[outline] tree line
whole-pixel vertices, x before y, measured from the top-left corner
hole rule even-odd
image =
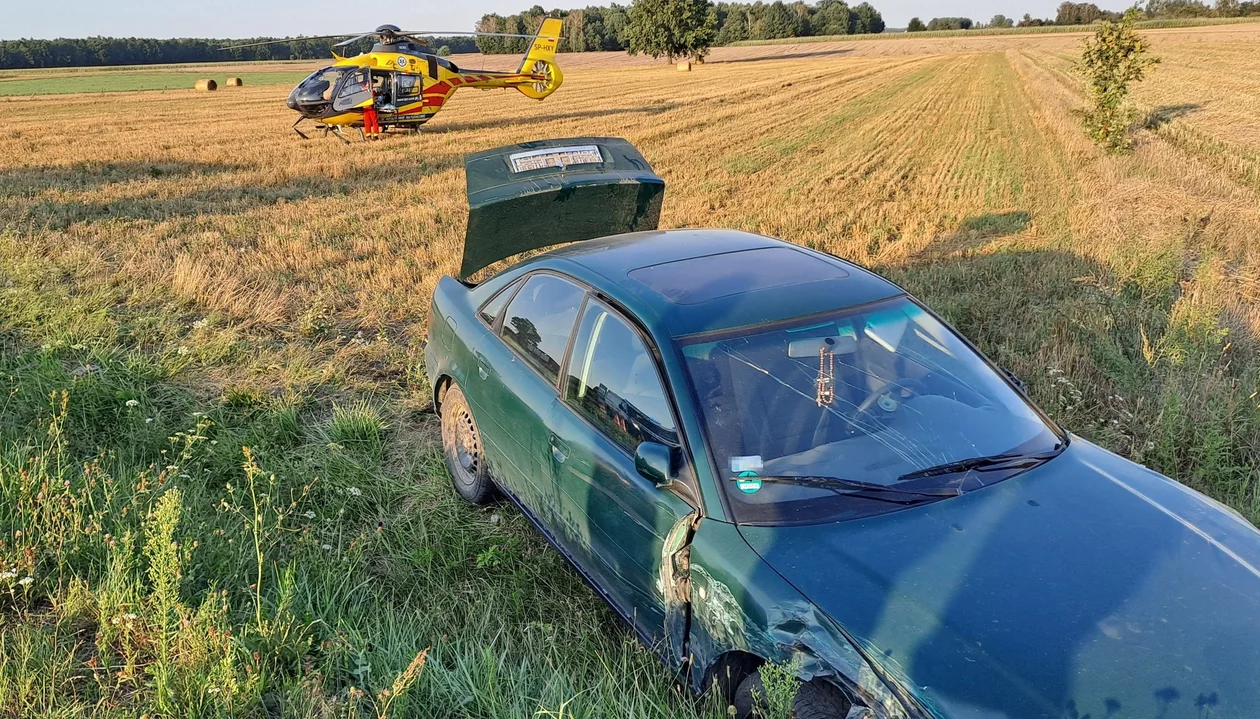
[[[1092,2],[1064,2],[1059,5],[1054,18],[1034,18],[1028,13],[1018,22],[1000,14],[996,15],[987,23],[977,23],[968,17],[936,17],[925,23],[918,17],[912,18],[907,28],[909,32],[941,30],[966,30],[974,28],[1000,28],[1011,27],[1088,25],[1101,21],[1118,22],[1125,13],[1102,10]],[[1148,0],[1135,17],[1142,19],[1159,19],[1260,16],[1260,0],[1218,0],[1213,6],[1198,0]]]
[[[699,0],[637,0],[631,5],[593,6],[579,9],[547,11],[539,5],[513,15],[486,14],[477,24],[477,30],[483,32],[530,34],[546,16],[565,20],[558,51],[631,50],[643,43],[651,44],[651,36],[672,30],[676,33],[698,33],[701,37],[694,41],[702,43],[707,36],[707,45],[724,45],[743,40],[758,40],[821,35],[838,35],[884,32],[885,23],[879,11],[867,2],[851,6],[842,0],[821,0],[811,5],[801,0],[745,3]],[[477,37],[477,47],[485,54],[523,54],[529,42],[526,38]]]
[[[688,55],[703,57],[709,47],[738,41],[883,32],[886,25],[879,11],[866,1],[852,6],[842,0],[819,0],[811,5],[801,0],[747,3],[703,0],[636,0],[630,5],[593,6],[570,10],[546,10],[538,5],[514,15],[485,14],[477,24],[477,31],[531,35],[545,16],[565,19],[559,50],[565,52],[626,50],[670,57]],[[241,40],[184,38],[174,39],[92,37],[48,40],[28,39],[0,41],[0,69],[318,59],[330,56],[327,40],[290,39],[273,45],[223,50],[228,45],[274,40],[264,37]],[[916,31],[1051,25],[1086,25],[1102,20],[1118,20],[1121,14],[1103,10],[1091,2],[1062,2],[1054,18],[1034,18],[1027,14],[1018,21],[996,14],[987,24],[963,17],[912,18],[907,30]],[[1260,16],[1260,0],[1218,0],[1212,6],[1200,0],[1147,0],[1140,13],[1142,19]],[[431,37],[428,42],[442,54],[470,52],[524,54],[530,41],[526,38],[482,37]],[[372,40],[363,40],[341,52],[349,55],[368,50]]]
[[[95,66],[291,60],[330,58],[330,41],[293,39],[286,42],[250,48],[223,50],[225,46],[277,39],[264,37],[239,40],[200,38],[167,39],[91,37],[70,39],[64,38],[51,40],[25,39],[0,41],[0,69],[16,69]],[[427,40],[433,48],[449,48],[449,52],[477,52],[473,37],[435,37]],[[342,50],[343,54],[353,55],[371,48],[372,40],[363,40]]]

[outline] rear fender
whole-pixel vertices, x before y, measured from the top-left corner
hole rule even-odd
[[[435,409],[440,410],[441,400],[451,381],[467,387],[469,379],[466,374],[469,368],[475,365],[472,351],[480,337],[488,331],[476,316],[481,288],[472,289],[448,276],[443,276],[435,288],[429,314],[427,343],[425,349],[425,370],[431,384]]]

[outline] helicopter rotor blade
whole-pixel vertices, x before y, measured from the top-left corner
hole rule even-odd
[[[276,44],[329,39],[350,38],[332,45],[336,48],[347,46],[365,38],[386,34],[378,31],[373,31],[358,34],[348,33],[320,36],[303,36],[219,47],[220,50],[229,50],[256,47]],[[558,40],[558,36],[538,36],[530,34],[502,33],[471,31],[395,31],[388,34],[398,37],[414,35],[427,36],[444,36],[453,37],[476,36],[503,37],[532,39],[536,37]]]
[[[467,31],[406,31],[397,33],[399,35],[416,35],[449,36],[457,37],[468,36],[483,36],[523,38],[532,39],[536,37],[541,37],[547,39],[558,39],[558,36],[539,36],[532,34],[499,33],[491,32]]]
[[[352,35],[349,33],[343,34],[320,36],[304,36],[251,43],[241,44],[221,47],[220,50],[227,50],[262,46],[275,44],[305,41],[343,38]]]
[[[333,47],[336,48],[345,47],[365,38],[373,36],[378,33],[365,33],[351,38],[335,44]]]

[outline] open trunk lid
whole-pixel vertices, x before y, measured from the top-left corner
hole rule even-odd
[[[666,185],[637,150],[625,139],[584,137],[533,141],[470,154],[465,159],[469,216],[460,273],[462,279],[495,262],[525,251],[616,234],[657,229]]]

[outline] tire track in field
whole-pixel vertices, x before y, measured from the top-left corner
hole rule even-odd
[[[1003,209],[1008,215],[1033,214],[1033,196],[1047,185],[1038,181],[1038,168],[1059,149],[1034,120],[1035,106],[1019,87],[1019,78],[1003,55],[992,53],[948,58],[935,63],[909,86],[878,95],[868,94],[840,107],[826,122],[816,123],[810,140],[787,157],[756,175],[759,190],[744,189],[734,201],[746,212],[733,224],[763,231],[867,261],[888,261],[909,256],[943,233],[954,232],[963,218]]]
[[[746,103],[714,115],[685,121],[676,127],[663,128],[657,135],[669,137],[671,141],[656,151],[670,163],[671,175],[678,178],[668,219],[673,224],[723,223],[724,212],[713,213],[720,208],[743,202],[748,194],[756,195],[765,184],[760,178],[722,168],[731,157],[760,156],[768,166],[785,160],[774,146],[776,142],[798,142],[797,137],[812,132],[811,125],[801,122],[802,118],[823,117],[841,102],[856,101],[912,72],[923,60],[906,63],[886,63],[853,76],[798,88],[794,82],[793,93],[786,94],[769,107]],[[750,129],[732,134],[715,133],[713,128],[724,126]],[[680,198],[686,207],[678,207]]]

